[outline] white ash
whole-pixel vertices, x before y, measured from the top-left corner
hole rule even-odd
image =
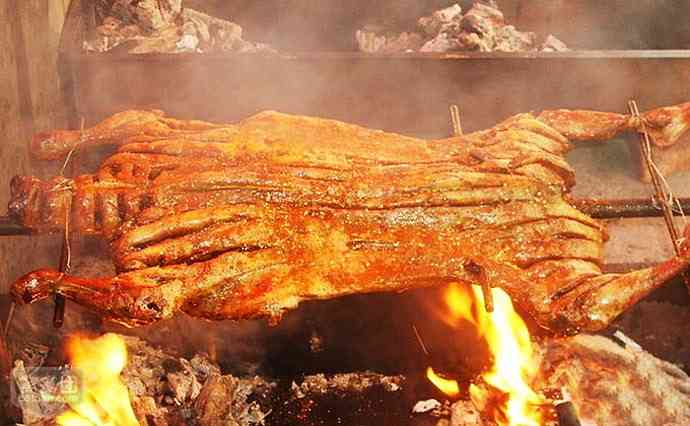
[[[292,390],[295,397],[302,398],[308,395],[321,395],[329,393],[343,394],[346,393],[360,393],[375,386],[381,386],[388,392],[396,392],[400,390],[405,380],[403,376],[386,376],[381,374],[370,372],[363,372],[359,373],[344,373],[328,376],[321,374],[306,376],[301,384],[292,383]]]
[[[426,400],[421,400],[416,403],[412,409],[412,413],[426,413],[439,408],[443,405],[438,400],[434,399],[428,399]]]
[[[635,345],[624,348],[604,336],[580,335],[572,338],[549,341],[543,348],[543,359],[541,367],[542,386],[556,389],[565,388],[570,395],[581,420],[598,425],[616,426],[657,425],[679,425],[690,424],[690,378],[677,366],[657,358]]]
[[[356,36],[359,50],[368,53],[396,53],[412,51],[427,52],[439,52],[468,51],[491,52],[497,51],[506,52],[537,51],[568,51],[567,45],[551,34],[542,39],[536,33],[520,31],[513,26],[506,23],[504,16],[494,2],[476,2],[464,15],[461,7],[457,4],[435,11],[429,16],[419,18],[416,31],[393,34],[365,28],[357,31]]]
[[[525,51],[533,50],[535,45],[537,44],[536,38],[536,34],[531,32],[523,32],[519,31],[512,25],[505,25],[497,30],[493,36],[494,44],[492,50],[504,52]]]
[[[471,401],[465,400],[460,400],[452,405],[450,423],[453,426],[470,426],[479,425],[483,424],[480,414]]]
[[[425,35],[432,37],[445,32],[452,26],[460,23],[462,16],[462,8],[457,4],[448,7],[434,12],[431,16],[418,18],[418,26]]]

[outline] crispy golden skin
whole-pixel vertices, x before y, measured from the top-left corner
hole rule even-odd
[[[35,271],[17,280],[12,291],[18,302],[32,302],[57,292],[126,325],[144,324],[171,316],[178,310],[209,319],[275,318],[304,300],[330,298],[356,293],[395,291],[456,281],[473,283],[485,276],[491,285],[501,287],[542,326],[559,332],[603,328],[622,311],[686,267],[690,256],[685,248],[684,254],[656,267],[623,275],[601,274],[602,246],[607,234],[600,224],[573,207],[567,197],[575,175],[562,156],[570,147],[569,139],[582,140],[624,131],[628,121],[621,115],[578,111],[543,112],[540,117],[522,113],[488,130],[446,140],[422,140],[325,119],[264,112],[232,126],[168,119],[159,112],[126,111],[79,135],[66,130],[42,135],[32,145],[45,158],[58,158],[74,147],[74,140],[85,146],[105,143],[119,145],[118,153],[105,160],[96,174],[43,182],[31,177],[15,178],[10,212],[21,222],[39,232],[61,231],[67,218],[82,233],[102,234],[111,243],[113,259],[120,273],[115,277],[88,279],[62,275],[52,270]]]

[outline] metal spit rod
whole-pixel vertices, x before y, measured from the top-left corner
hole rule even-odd
[[[664,213],[661,206],[651,198],[640,198],[636,199],[575,199],[570,202],[579,210],[595,219],[643,218],[664,217]],[[10,236],[33,235],[32,230],[16,223],[9,216],[0,216],[0,237],[5,236]],[[676,200],[683,211],[690,211],[690,198],[677,198]],[[672,209],[670,214],[677,215],[681,215],[680,211]]]
[[[651,198],[639,198],[637,199],[575,199],[570,202],[579,210],[595,219],[643,218],[664,217],[661,205]],[[9,216],[0,216],[0,237],[5,236],[10,236],[33,235],[32,230],[16,223]],[[683,211],[690,211],[690,198],[677,198],[676,200]],[[680,211],[671,209],[671,214],[676,215],[681,215]]]

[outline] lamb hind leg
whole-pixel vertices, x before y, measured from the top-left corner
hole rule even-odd
[[[605,328],[617,317],[630,307],[673,278],[687,269],[690,264],[690,225],[685,230],[685,240],[682,246],[681,255],[672,258],[654,267],[623,274],[606,274],[588,279],[574,289],[553,302],[550,309],[553,314],[551,321],[551,328],[555,331],[571,334],[581,331],[597,331]]]

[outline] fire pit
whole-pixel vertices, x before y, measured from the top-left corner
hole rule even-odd
[[[312,374],[306,364],[309,359],[324,361],[332,356],[326,342],[320,352],[313,352],[301,359],[292,357],[294,370],[298,365],[308,371],[282,376],[270,375],[271,365],[239,364],[252,358],[248,354],[209,353],[208,349],[181,350],[180,342],[172,343],[175,333],[193,327],[194,320],[187,318],[134,333],[168,343],[160,346],[147,343],[143,338],[112,333],[129,331],[116,328],[92,342],[84,336],[80,342],[94,359],[86,362],[115,360],[121,362],[123,358],[94,354],[103,344],[109,352],[126,350],[128,354],[121,380],[128,389],[132,411],[140,424],[223,424],[231,419],[239,424],[291,425],[296,424],[326,425],[330,424],[493,425],[489,418],[501,418],[506,395],[480,376],[492,370],[479,336],[463,341],[464,353],[433,339],[422,327],[417,327],[429,354],[425,354],[415,337],[399,346],[421,356],[417,364],[420,371],[394,375],[368,372]],[[573,338],[545,339],[535,335],[532,356],[539,373],[529,382],[537,396],[548,404],[528,405],[541,415],[543,425],[571,424],[572,418],[558,422],[558,413],[551,404],[562,404],[568,398],[580,413],[587,413],[579,421],[586,424],[680,424],[690,408],[689,381],[687,375],[674,365],[650,355],[624,335],[609,337],[580,335]],[[46,332],[45,323],[51,320],[44,310],[35,309],[33,313],[17,312],[9,338],[18,353],[12,372],[13,388],[10,406],[25,424],[49,424],[69,407],[64,401],[70,396],[53,393],[63,377],[73,377],[78,386],[84,385],[83,368],[70,352],[62,353],[63,345],[47,346],[46,341],[71,341]],[[93,315],[70,305],[64,328],[57,334],[72,335],[74,329],[93,328]],[[225,337],[227,342],[245,345],[237,325],[221,324],[215,332],[205,327],[208,340]],[[424,377],[424,362],[431,362],[432,370],[443,377],[442,383],[458,387],[457,394],[452,389],[441,392]],[[323,311],[351,308],[364,301],[338,301],[325,308],[298,312],[299,316],[328,315]],[[482,404],[496,404],[492,410],[480,411],[471,401],[471,393],[480,397],[489,389],[491,397]],[[469,323],[444,336],[451,339],[472,334],[477,330]],[[285,330],[252,328],[253,334],[290,334]],[[293,346],[309,346],[309,338],[291,340]],[[331,360],[327,363],[335,370],[349,361]],[[451,287],[440,293],[453,297],[460,289]],[[442,298],[438,298],[437,313],[445,315]],[[481,300],[471,301],[473,311],[481,311]],[[408,304],[419,304],[419,295],[409,296]],[[390,296],[398,306],[407,296]],[[384,331],[394,332],[395,328],[383,322]],[[376,306],[387,306],[386,300],[376,300]],[[636,313],[639,320],[646,321],[650,317]],[[264,345],[256,342],[257,350],[266,350]],[[439,293],[425,293],[426,298]],[[220,366],[234,363],[234,368]],[[125,344],[113,343],[118,338]],[[436,354],[443,350],[453,353]]]
[[[690,210],[686,181],[690,172],[690,91],[683,84],[689,51],[577,51],[590,36],[576,20],[591,9],[604,16],[613,7],[568,6],[571,33],[529,17],[555,15],[553,9],[493,1],[396,5],[355,0],[344,5],[289,0],[278,13],[269,2],[73,0],[62,34],[61,78],[71,130],[40,129],[30,148],[36,158],[57,160],[55,172],[12,179],[8,216],[0,216],[0,235],[59,234],[60,261],[15,280],[11,296],[0,298],[1,407],[9,425],[293,425],[530,426],[690,424],[690,346],[685,345],[689,315],[686,277],[690,231],[678,217]],[[640,112],[635,102],[625,103],[633,95],[653,110]],[[26,35],[20,25],[12,31],[18,45]],[[643,7],[633,6],[626,13],[626,25]],[[30,69],[19,59],[18,80]],[[36,101],[29,92],[22,109]]]

